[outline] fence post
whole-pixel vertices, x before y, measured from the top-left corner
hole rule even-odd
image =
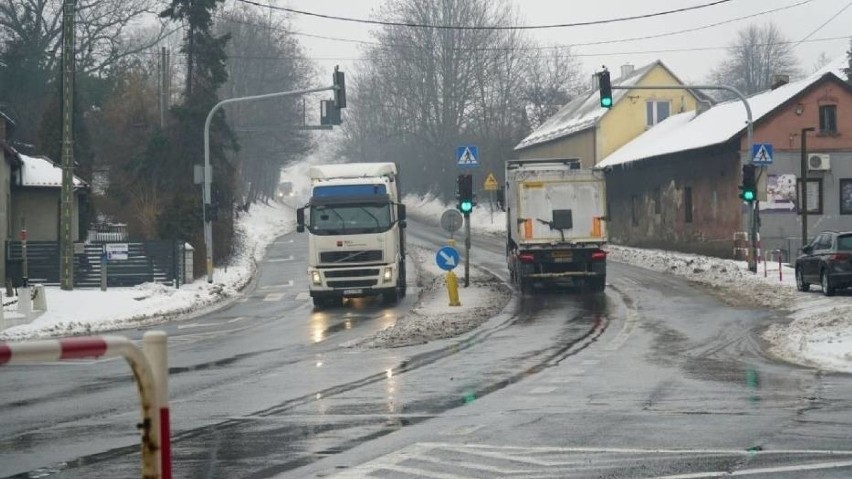
[[[102,252],[100,256],[100,285],[101,291],[107,291],[107,282],[108,276],[107,267],[107,256],[106,252],[105,245],[102,245]]]
[[[147,331],[143,337],[143,351],[151,367],[157,396],[156,400],[157,404],[159,417],[160,473],[162,479],[171,479],[170,423],[168,381],[167,334],[162,331]]]

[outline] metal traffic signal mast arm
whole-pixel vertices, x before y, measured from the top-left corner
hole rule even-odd
[[[209,215],[206,210],[211,202],[212,171],[210,165],[210,152],[209,131],[213,116],[222,106],[232,103],[263,100],[272,98],[301,95],[323,91],[334,90],[336,102],[345,106],[345,87],[342,83],[343,79],[343,72],[339,72],[336,66],[333,76],[333,85],[329,86],[310,89],[289,91],[226,99],[219,102],[211,109],[206,118],[204,130],[204,161],[203,203],[204,232],[206,251],[206,266],[208,283],[213,283],[213,254],[212,225]]]
[[[743,104],[746,110],[747,116],[747,150],[749,156],[753,146],[753,120],[752,111],[747,99],[740,91],[733,87],[725,85],[658,85],[630,86],[610,85],[611,90],[723,90],[728,91],[736,95]],[[756,202],[752,202],[749,211],[750,238],[749,259],[749,270],[757,273],[756,251],[758,228],[755,206]],[[752,158],[748,156],[744,164],[748,165],[752,165]]]

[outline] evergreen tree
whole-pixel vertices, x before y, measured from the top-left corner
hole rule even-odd
[[[170,128],[169,147],[162,151],[169,157],[161,177],[161,191],[171,191],[172,195],[159,219],[160,236],[179,238],[192,242],[196,247],[196,262],[203,270],[204,264],[203,229],[201,213],[202,199],[201,190],[193,184],[193,165],[204,163],[204,127],[207,115],[218,102],[217,91],[227,79],[225,47],[230,35],[216,36],[212,34],[212,13],[222,0],[172,0],[171,5],[159,16],[186,23],[187,33],[181,50],[187,57],[186,89],[183,103],[172,108],[175,122]],[[210,161],[213,168],[212,202],[218,211],[218,219],[214,224],[214,261],[220,263],[230,255],[234,236],[233,220],[234,210],[234,169],[227,159],[226,152],[238,148],[230,128],[226,125],[224,111],[219,110],[214,116],[210,129]]]

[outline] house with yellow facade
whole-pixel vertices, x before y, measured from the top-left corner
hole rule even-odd
[[[582,94],[564,106],[517,145],[514,150],[520,159],[541,158],[580,158],[583,167],[592,167],[611,154],[658,123],[675,114],[699,109],[700,103],[709,106],[710,100],[699,92],[688,90],[613,90],[613,106],[609,109],[600,107],[598,89],[595,81],[595,89]],[[684,85],[682,81],[661,61],[656,61],[637,69],[630,65],[621,66],[619,77],[612,80],[613,86]]]

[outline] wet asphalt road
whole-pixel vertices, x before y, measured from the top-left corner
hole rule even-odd
[[[622,265],[610,264],[610,287],[605,295],[550,293],[515,299],[503,313],[465,336],[420,346],[386,350],[360,350],[340,346],[384,327],[412,305],[417,289],[399,306],[389,309],[369,300],[315,313],[306,294],[304,237],[289,235],[274,244],[248,299],[216,313],[159,328],[169,331],[175,478],[310,477],[340,474],[346,477],[655,477],[701,472],[768,470],[758,477],[852,477],[852,417],[849,408],[852,386],[849,375],[829,375],[778,363],[763,355],[756,333],[775,318],[764,312],[727,307],[711,296],[670,277]],[[138,419],[138,406],[126,366],[119,361],[4,369],[0,378],[0,477],[136,477],[139,470],[138,441],[133,428]],[[501,241],[484,237],[476,241],[472,262],[506,278]],[[444,235],[430,227],[411,223],[410,242],[434,249]],[[122,333],[141,338],[141,330]]]

